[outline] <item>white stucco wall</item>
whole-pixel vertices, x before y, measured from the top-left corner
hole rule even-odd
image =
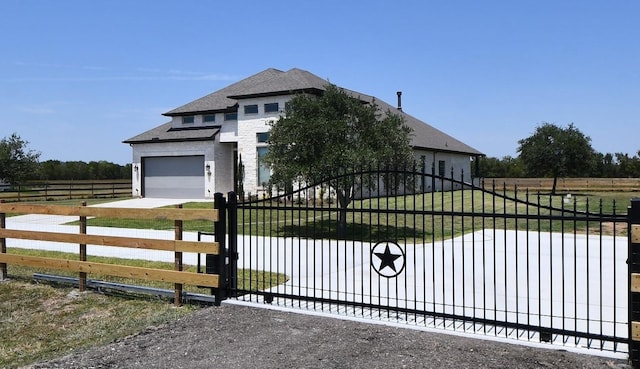
[[[445,161],[444,173],[443,177],[450,179],[453,171],[453,179],[458,180],[462,180],[465,182],[471,182],[472,178],[470,156],[466,154],[460,154],[443,152],[439,152],[423,150],[415,150],[415,157],[419,164],[423,157],[425,164],[424,173],[439,175],[439,161]],[[424,184],[427,191],[434,190],[438,191],[452,189],[445,183],[444,189],[440,181],[436,181],[436,185],[434,189],[431,188],[433,184],[429,183]]]
[[[202,170],[205,183],[205,192],[202,197],[212,197],[216,190],[214,173],[215,173],[215,150],[214,142],[210,141],[195,141],[191,142],[168,142],[133,144],[132,173],[132,196],[136,197],[141,195],[142,191],[142,175],[143,171],[142,164],[142,158],[147,157],[170,156],[185,156],[204,155],[205,165]],[[212,175],[206,174],[206,165],[209,164],[211,169]]]

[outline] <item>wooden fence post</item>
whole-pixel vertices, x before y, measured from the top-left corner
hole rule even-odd
[[[78,287],[80,291],[84,291],[86,287],[86,282],[87,272],[79,272]],[[87,216],[80,216],[79,229],[80,234],[87,234]],[[79,261],[87,261],[87,249],[86,244],[79,244]],[[86,202],[82,202],[81,206],[86,206]]]
[[[5,263],[0,263],[0,281],[5,279],[6,277],[7,279],[7,264]],[[2,229],[6,228],[6,215],[4,212],[0,212],[0,228]],[[1,239],[0,237],[0,253],[6,253],[6,238],[2,237]],[[0,203],[4,203],[4,200],[0,200]]]
[[[174,298],[174,302],[175,306],[179,306],[182,304],[182,300],[183,284],[175,283],[174,286],[175,293]],[[183,240],[183,220],[175,220],[175,240]],[[179,271],[183,271],[183,253],[176,251],[175,253],[174,270]],[[180,209],[182,208],[182,203],[175,206]]]
[[[635,198],[631,200],[631,205],[628,210],[628,282],[629,286],[628,299],[628,329],[629,363],[636,369],[640,368],[640,198]]]

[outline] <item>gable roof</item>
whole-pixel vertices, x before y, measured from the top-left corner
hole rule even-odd
[[[329,82],[307,71],[295,68],[285,72],[274,68],[270,68],[265,70],[163,114],[168,116],[192,115],[213,112],[228,112],[237,110],[238,100],[248,98],[267,96],[285,95],[303,92],[315,94],[321,94]],[[414,148],[418,149],[475,155],[485,154],[426,123],[373,96],[342,88],[350,95],[364,102],[376,104],[382,113],[389,111],[403,116],[407,125],[413,130],[411,143]],[[219,127],[209,127],[189,129],[171,129],[171,123],[167,123],[125,141],[125,143],[135,143],[160,141],[172,141],[205,140],[213,139],[219,131]]]

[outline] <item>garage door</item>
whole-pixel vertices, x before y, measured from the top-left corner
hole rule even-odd
[[[204,156],[178,156],[174,157],[151,157],[143,158],[143,169],[144,173],[143,190],[144,197],[163,198],[183,198],[187,199],[196,198],[204,198]]]

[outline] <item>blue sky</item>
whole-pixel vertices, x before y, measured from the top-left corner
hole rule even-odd
[[[30,143],[28,147],[41,152],[41,160],[104,160],[124,164],[131,161],[131,149],[121,141],[168,121],[161,114],[272,66],[283,71],[297,66],[341,86],[372,95],[395,105],[397,90],[403,91],[403,110],[493,157],[516,156],[517,141],[530,135],[542,121],[565,126],[571,122],[591,139],[595,151],[636,154],[640,148],[640,135],[636,132],[640,122],[640,2],[635,0],[589,1],[558,0],[484,1],[443,0],[389,1],[190,1],[152,1],[2,0],[0,30],[0,138],[15,132]]]

